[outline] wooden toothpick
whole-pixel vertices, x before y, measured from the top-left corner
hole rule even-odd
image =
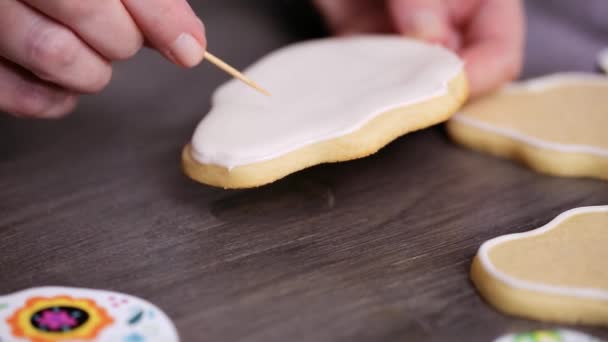
[[[220,59],[208,52],[205,52],[205,59],[226,72],[237,79],[265,95],[271,96],[270,92],[269,92],[252,80],[248,78],[240,72]]]

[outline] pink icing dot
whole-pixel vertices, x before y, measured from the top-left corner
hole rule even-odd
[[[71,327],[76,326],[78,322],[64,311],[48,311],[44,311],[41,315],[42,316],[37,318],[37,321],[40,325],[45,326],[52,330],[57,330],[63,327]]]

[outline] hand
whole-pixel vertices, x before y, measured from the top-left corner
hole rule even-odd
[[[111,78],[113,61],[129,58],[140,50],[144,41],[176,64],[186,67],[191,67],[201,62],[206,46],[204,27],[185,0],[0,0],[0,110],[20,116],[55,118],[70,112],[75,106],[79,94],[98,92],[106,86]]]
[[[519,75],[522,65],[524,44],[524,16],[521,0],[314,0],[326,18],[330,28],[337,34],[345,34],[371,32],[397,33],[441,44],[455,51],[465,60],[467,75],[470,83],[472,96],[476,96],[488,92],[513,79]]]

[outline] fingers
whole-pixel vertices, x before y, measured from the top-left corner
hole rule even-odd
[[[150,44],[175,63],[187,67],[193,67],[202,61],[206,47],[206,42],[204,26],[192,10],[186,0],[122,0],[125,6]]]
[[[521,69],[523,57],[524,34],[525,28],[522,4],[520,0],[486,0],[481,3],[471,19],[469,27],[465,34],[466,44],[461,53],[466,63],[466,69],[471,87],[472,96],[477,96],[488,92],[517,77]]]
[[[393,20],[396,29],[399,33],[432,42],[448,45],[453,38],[448,11],[442,0],[388,0],[389,12]]]
[[[97,92],[107,85],[111,77],[111,68],[108,62],[101,57],[77,37],[73,32],[42,15],[21,2],[14,0],[3,0],[0,4],[0,31],[2,35],[0,42],[0,56],[19,65],[31,71],[41,79],[78,92]]]
[[[29,77],[15,66],[10,64],[6,61],[0,60],[0,110],[13,114],[17,116],[40,118],[58,118],[72,111],[76,104],[77,100],[77,96],[72,93],[60,89],[52,85],[41,82]]]
[[[319,10],[323,15],[329,28],[334,32],[341,31],[345,23],[351,16],[350,10],[352,6],[352,0],[314,0],[315,4]]]
[[[387,33],[392,31],[392,26],[390,20],[387,20],[387,13],[384,1],[356,0],[315,0],[316,5],[324,17],[329,29],[333,32],[340,35],[369,32],[382,33]]]
[[[143,39],[139,30],[120,0],[87,1],[79,0],[22,0],[46,15],[68,27],[93,48],[107,59],[112,60],[126,59],[132,56],[141,48]]]

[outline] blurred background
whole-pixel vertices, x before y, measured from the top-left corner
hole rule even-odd
[[[180,171],[180,151],[210,106],[210,94],[229,76],[206,63],[192,70],[184,70],[165,62],[155,52],[147,50],[117,66],[111,85],[102,94],[84,97],[76,113],[61,121],[19,120],[0,114],[0,294],[29,287],[51,284],[116,290],[143,297],[160,306],[174,319],[184,341],[388,341],[392,340],[435,341],[488,341],[502,333],[555,326],[497,314],[479,298],[467,278],[469,264],[481,242],[501,234],[532,229],[574,206],[608,204],[608,186],[600,181],[556,178],[539,175],[512,163],[467,151],[449,143],[439,127],[403,137],[373,157],[348,163],[316,167],[262,189],[228,192],[192,183]],[[192,6],[206,23],[210,50],[241,70],[270,51],[299,40],[325,36],[327,32],[313,7],[305,0],[191,0]],[[523,78],[570,70],[597,72],[596,53],[608,45],[608,0],[530,0],[526,2],[528,33]],[[601,336],[608,338],[606,330],[574,327]]]

